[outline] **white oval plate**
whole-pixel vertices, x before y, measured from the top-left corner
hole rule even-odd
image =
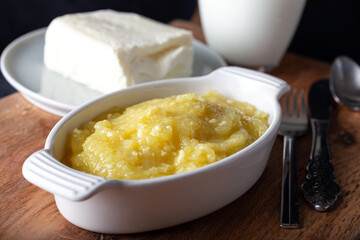
[[[58,74],[49,70],[44,66],[43,57],[44,40],[46,28],[42,28],[28,33],[16,39],[6,47],[1,56],[1,71],[8,82],[25,97],[28,101],[44,110],[57,115],[63,116],[78,106],[102,94],[86,87],[83,85],[65,78]],[[200,76],[205,75],[220,67],[227,66],[222,57],[214,51],[195,39],[194,41],[194,53],[193,76]]]

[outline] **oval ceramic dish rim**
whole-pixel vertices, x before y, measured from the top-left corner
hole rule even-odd
[[[86,173],[67,167],[71,170],[81,174],[85,174],[98,177],[118,184],[124,186],[131,186],[161,183],[176,180],[176,179],[188,177],[210,171],[211,169],[220,167],[229,164],[234,161],[245,161],[247,158],[240,158],[263,146],[270,139],[266,140],[268,135],[270,135],[277,127],[280,123],[281,113],[281,109],[279,105],[275,106],[276,112],[273,113],[273,118],[269,126],[265,133],[253,143],[241,150],[225,158],[211,164],[189,171],[155,178],[134,180],[120,179],[109,179]],[[63,125],[75,116],[81,113],[84,109],[91,107],[95,102],[100,102],[106,99],[114,97],[114,95],[122,94],[123,92],[134,91],[138,88],[143,88],[149,86],[153,86],[160,85],[166,81],[169,83],[183,81],[195,81],[193,80],[205,81],[208,76],[217,72],[222,71],[225,69],[237,68],[241,69],[244,73],[262,77],[266,76],[267,79],[271,78],[275,80],[279,80],[278,78],[252,70],[238,67],[224,67],[214,71],[208,75],[198,77],[173,79],[156,81],[139,85],[129,87],[106,95],[100,96],[84,104],[73,110],[61,119],[54,127],[49,134],[46,140],[44,149],[50,150],[50,155],[52,155],[51,151],[54,139],[56,135],[61,129]],[[285,92],[289,90],[289,86],[285,86],[283,90],[278,92],[275,97],[277,98]]]

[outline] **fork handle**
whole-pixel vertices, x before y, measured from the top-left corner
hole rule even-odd
[[[299,228],[299,224],[298,203],[297,175],[295,140],[295,137],[291,136],[285,136],[284,139],[283,157],[282,178],[281,208],[280,226],[284,228]]]

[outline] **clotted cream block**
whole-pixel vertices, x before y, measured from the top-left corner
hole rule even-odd
[[[46,32],[44,52],[44,63],[47,68],[60,74],[65,77],[81,83],[100,92],[107,93],[132,85],[160,79],[191,76],[193,57],[192,34],[188,31],[170,26],[133,13],[118,12],[111,10],[100,10],[93,12],[70,14],[55,18],[50,24]]]

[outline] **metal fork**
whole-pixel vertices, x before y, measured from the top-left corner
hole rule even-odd
[[[281,213],[280,220],[280,226],[284,228],[299,228],[298,200],[297,177],[295,138],[304,134],[305,134],[308,128],[308,120],[303,90],[301,90],[300,111],[298,111],[297,91],[295,88],[292,95],[293,96],[292,107],[292,113],[290,113],[290,102],[289,104],[290,92],[285,97],[285,105],[279,132],[280,135],[284,136],[283,156],[282,179]]]

